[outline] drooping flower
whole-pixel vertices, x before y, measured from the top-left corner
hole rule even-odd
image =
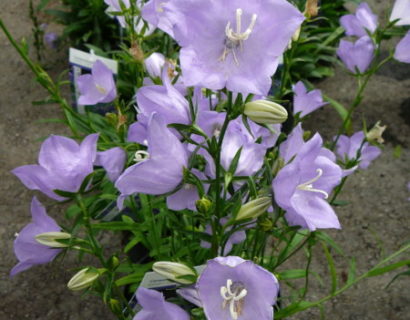
[[[108,150],[102,152],[98,152],[97,155],[96,160],[94,164],[98,166],[102,166],[106,171],[109,178],[112,182],[116,181],[123,171],[127,157],[125,151],[119,147],[115,147]]]
[[[356,67],[360,73],[364,73],[368,68],[372,61],[374,56],[374,52],[375,48],[373,42],[370,37],[364,36],[359,39],[354,43],[345,40],[341,40],[337,52],[337,54],[342,61],[345,65],[351,72],[355,73],[357,72]]]
[[[410,0],[396,0],[390,17],[390,21],[393,21],[399,19],[399,20],[396,24],[397,26],[410,25]]]
[[[32,267],[32,266],[47,263],[53,260],[61,251],[61,249],[57,249],[46,246],[37,242],[35,236],[47,232],[57,232],[61,230],[57,223],[52,218],[48,216],[44,207],[37,199],[36,197],[33,197],[31,205],[32,222],[30,223],[21,230],[14,242],[14,252],[19,261],[19,262],[11,271],[10,275],[13,276]]]
[[[113,73],[104,63],[99,60],[97,60],[93,65],[92,69],[90,74],[81,75],[77,80],[77,84],[80,92],[80,96],[78,99],[78,104],[83,105],[94,105],[98,103],[106,103],[111,102],[115,99],[117,94],[116,89]]]
[[[174,22],[174,30],[175,38],[182,47],[180,55],[181,65],[184,82],[187,86],[199,86],[217,90],[225,88],[233,92],[250,93],[266,95],[271,87],[271,77],[276,71],[279,58],[287,47],[291,38],[304,19],[303,15],[287,1],[281,0],[270,0],[250,1],[240,0],[224,1],[212,0],[208,1],[198,0],[190,1],[185,0],[169,2],[172,11],[179,13]]]
[[[54,193],[55,189],[71,192],[77,192],[86,176],[93,172],[93,164],[96,159],[98,134],[91,134],[86,137],[80,145],[75,141],[66,137],[52,135],[44,141],[41,147],[39,155],[39,165],[25,165],[17,168],[12,171],[22,182],[28,188],[32,190],[39,190],[51,198],[58,200],[64,200],[66,199]]]
[[[395,51],[394,58],[399,61],[402,62],[406,63],[410,63],[410,30],[406,35],[398,44]],[[409,1],[409,5],[410,7],[410,3]]]
[[[163,294],[157,291],[139,287],[136,293],[138,303],[142,306],[142,310],[137,313],[133,319],[134,320],[157,320],[161,319],[174,320],[189,320],[190,318],[188,313],[181,308],[175,304],[170,303],[165,300]]]
[[[124,197],[135,193],[142,193],[155,195],[164,194],[173,190],[183,181],[183,170],[188,167],[188,154],[184,146],[172,132],[166,127],[166,123],[159,114],[154,113],[149,120],[147,140],[148,144],[148,152],[144,151],[137,152],[138,163],[128,168],[117,180],[115,185]],[[142,159],[145,154],[146,158]]]
[[[168,8],[166,4],[167,4],[169,0],[151,0],[146,3],[142,9],[142,17],[153,26],[158,28],[167,33],[172,37],[174,37],[172,17],[172,13],[170,13]]]
[[[345,15],[341,17],[340,22],[342,26],[346,31],[346,35],[351,36],[363,37],[368,35],[367,30],[371,33],[374,33],[377,28],[378,24],[378,17],[372,11],[367,3],[363,2],[357,7],[355,14],[351,14]]]
[[[379,156],[380,156],[381,152],[380,148],[370,145],[366,141],[365,132],[361,131],[356,133],[350,137],[343,135],[339,137],[336,147],[336,153],[344,163],[355,159],[358,163],[359,168],[363,169],[367,169],[371,162]]]
[[[212,260],[208,261],[207,265],[200,276],[197,283],[197,289],[207,320],[252,320],[256,319],[261,320],[273,320],[273,306],[276,301],[279,289],[279,283],[273,274],[261,267],[251,261],[243,260],[241,257],[230,256],[226,257],[218,257]]]
[[[323,143],[322,139],[318,133],[314,137],[304,144],[298,152],[293,161],[280,170],[278,174],[273,181],[272,185],[276,202],[282,208],[287,211],[285,217],[289,224],[293,226],[300,226],[305,229],[314,230],[318,228],[340,228],[340,224],[336,215],[329,203],[326,200],[333,188],[340,183],[343,173],[342,169],[334,162],[334,155],[330,151],[322,147]]]
[[[323,100],[322,94],[320,90],[316,89],[308,92],[305,86],[302,81],[300,81],[293,86],[294,95],[293,108],[294,106],[293,112],[295,115],[300,112],[300,118],[305,116],[326,104]]]

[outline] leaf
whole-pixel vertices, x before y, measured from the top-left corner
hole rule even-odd
[[[332,256],[327,246],[323,241],[322,243],[323,248],[328,264],[329,270],[331,274],[331,283],[332,281],[331,288],[331,294],[334,294],[336,291],[338,286],[337,275],[337,274],[334,261]]]
[[[347,283],[348,285],[354,282],[356,278],[356,259],[354,258],[352,258],[349,265],[349,270],[348,274]]]
[[[325,101],[329,102],[335,109],[339,114],[344,122],[347,117],[348,115],[348,111],[347,110],[342,104],[335,100],[325,95],[323,95]]]
[[[342,250],[334,241],[325,231],[315,231],[315,234],[318,239],[325,242],[326,243],[331,247],[336,250],[337,253],[343,256],[345,256],[344,252]]]
[[[107,222],[95,224],[92,225],[93,230],[94,229],[103,230],[122,231],[129,230],[129,231],[136,230],[137,228],[137,224],[131,224],[124,222],[120,222],[116,221],[118,222]]]
[[[396,269],[408,265],[406,266],[410,266],[410,260],[404,260],[393,264],[391,264],[387,266],[379,268],[376,268],[371,270],[367,273],[367,277],[372,277],[384,274],[385,273],[392,271]]]
[[[281,280],[296,279],[305,278],[306,276],[306,270],[304,269],[294,269],[290,270],[286,270],[278,273],[278,278]]]
[[[301,311],[305,310],[313,306],[311,302],[305,301],[300,301],[295,303],[294,303],[282,309],[281,309],[275,313],[275,319],[281,319],[286,318]]]
[[[398,278],[402,276],[410,276],[410,270],[403,272],[396,275],[389,283],[386,287],[387,288]]]

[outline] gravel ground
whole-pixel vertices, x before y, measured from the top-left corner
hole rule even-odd
[[[0,33],[0,110],[2,115],[0,121],[0,133],[2,137],[0,144],[0,172],[2,200],[0,206],[3,218],[0,227],[0,238],[3,244],[0,251],[3,258],[0,263],[0,319],[9,320],[17,319],[68,320],[89,319],[109,320],[113,318],[96,297],[82,297],[67,290],[66,283],[74,272],[76,257],[65,258],[64,265],[59,262],[50,265],[33,268],[11,279],[7,275],[16,261],[12,248],[14,234],[29,222],[29,206],[33,193],[25,188],[9,171],[15,167],[36,162],[41,138],[51,134],[63,134],[68,132],[59,125],[39,123],[41,119],[62,117],[56,105],[32,106],[31,101],[44,98],[45,93],[34,81],[31,73],[6,40],[4,35]],[[409,237],[409,221],[410,203],[407,199],[410,195],[405,186],[410,179],[410,65],[391,63],[382,70],[370,83],[355,124],[358,130],[363,115],[370,125],[381,119],[388,127],[383,154],[368,170],[355,174],[349,181],[339,199],[350,201],[348,206],[337,209],[343,227],[343,231],[331,232],[345,252],[347,257],[356,256],[359,273],[365,271],[379,260],[381,255],[397,250]],[[410,312],[410,298],[409,279],[403,279],[384,289],[394,274],[388,274],[381,277],[366,280],[325,305],[326,319],[395,320],[408,320]],[[28,17],[28,6],[26,0],[17,0],[4,2],[0,15],[17,39],[31,37],[31,23]],[[353,81],[341,70],[337,69],[336,76],[317,85],[328,95],[348,105],[355,89]],[[313,131],[319,130],[327,138],[332,136],[340,124],[339,115],[328,105],[316,114],[304,127]],[[52,74],[56,75],[67,66],[65,54],[47,51],[47,64]],[[326,263],[319,249],[312,266],[313,270],[321,274],[326,274]],[[315,282],[307,298],[314,300],[326,295],[326,289]],[[61,209],[39,194],[38,195],[54,218],[61,214]],[[320,319],[319,311],[309,310],[291,319]],[[381,9],[393,1],[371,1],[371,6],[384,16],[386,12]],[[347,271],[345,261],[337,256],[336,263],[340,275]],[[291,261],[289,267],[302,268],[304,260],[299,258]],[[399,144],[403,149],[400,157],[394,156],[394,150]],[[106,243],[116,242],[108,238]],[[382,250],[378,243],[383,243]]]

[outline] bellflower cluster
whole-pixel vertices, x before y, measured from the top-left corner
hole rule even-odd
[[[358,72],[364,73],[370,65],[374,57],[375,46],[372,40],[368,34],[369,32],[371,34],[375,32],[378,26],[378,18],[371,10],[367,3],[361,3],[358,7],[355,14],[344,15],[340,20],[342,26],[345,30],[347,36],[358,36],[360,38],[354,42],[352,42],[345,40],[341,40],[337,52],[337,54],[349,70],[354,73]]]
[[[90,74],[81,75],[77,80],[78,87],[81,94],[78,100],[78,104],[83,105],[94,105],[98,103],[107,103],[111,102],[115,99],[117,94],[116,89],[113,73],[104,63],[99,60],[97,60],[93,65],[92,69]]]
[[[300,81],[293,86],[294,95],[293,108],[293,112],[296,116],[296,114],[300,113],[300,117],[303,117],[320,108],[326,104],[323,100],[322,94],[320,90],[316,89],[309,92],[308,91],[302,81]]]
[[[52,218],[48,216],[43,205],[34,197],[32,200],[31,206],[32,222],[23,228],[17,236],[14,242],[14,252],[19,261],[17,265],[13,267],[10,274],[13,276],[32,267],[33,266],[47,263],[53,260],[61,251],[61,249],[52,248],[44,245],[36,241],[36,236],[43,233],[50,232],[57,232],[61,230],[57,223]]]
[[[329,196],[330,192],[341,182],[343,171],[335,162],[335,157],[331,151],[323,148],[322,138],[317,134],[307,142],[303,142],[302,131],[298,127],[294,135],[289,137],[289,143],[282,152],[285,156],[285,161],[294,157],[294,159],[282,169],[278,173],[272,184],[275,199],[279,206],[287,211],[285,217],[290,225],[295,226],[300,226],[305,229],[314,230],[318,228],[340,228],[340,224],[336,215],[332,208],[326,200]]]
[[[232,92],[250,93],[266,95],[271,87],[271,77],[275,72],[278,65],[279,58],[287,47],[289,41],[304,19],[303,15],[298,10],[285,0],[262,0],[253,2],[240,0],[224,1],[211,0],[207,1],[198,0],[190,1],[172,1],[172,10],[178,13],[178,18],[174,23],[174,32],[175,38],[182,48],[180,54],[181,65],[184,82],[187,86],[200,86],[215,90],[226,88]]]
[[[17,168],[12,171],[23,183],[26,187],[32,190],[39,190],[51,198],[58,200],[65,200],[65,198],[60,196],[53,192],[55,189],[70,192],[77,192],[86,176],[93,172],[93,165],[97,155],[97,146],[98,134],[91,134],[86,137],[80,145],[74,140],[61,136],[51,136],[44,141],[41,147],[39,155],[39,165],[25,165]]]

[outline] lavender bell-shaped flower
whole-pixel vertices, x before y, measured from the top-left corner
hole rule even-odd
[[[345,40],[341,40],[337,52],[337,54],[342,61],[345,65],[351,72],[355,73],[357,72],[356,68],[360,73],[364,73],[367,70],[373,59],[375,47],[371,38],[367,36],[363,36],[354,43]]]
[[[308,92],[305,86],[302,81],[300,81],[293,86],[294,95],[294,99],[293,106],[294,107],[293,112],[295,114],[300,113],[300,117],[303,117],[328,103],[323,101],[323,99],[321,91],[317,89]]]
[[[173,18],[172,20],[173,15],[167,7],[168,0],[151,0],[146,3],[142,9],[141,13],[143,18],[152,25],[158,28],[167,33],[172,37],[174,37],[173,26]]]
[[[378,17],[372,11],[367,3],[363,2],[358,7],[355,14],[351,14],[345,15],[341,17],[340,22],[342,26],[346,31],[346,35],[351,36],[355,36],[360,37],[368,35],[367,31],[374,33],[377,28],[378,24]]]
[[[276,71],[280,57],[286,49],[291,38],[304,19],[303,15],[293,6],[285,0],[271,0],[249,1],[239,0],[223,1],[184,0],[168,2],[171,11],[178,13],[178,19],[174,19],[174,32],[175,38],[182,48],[180,54],[181,66],[184,83],[188,86],[199,86],[217,90],[225,88],[233,92],[250,93],[266,95],[271,87],[271,77]]]
[[[172,320],[189,320],[190,318],[189,314],[181,308],[175,304],[170,303],[165,300],[163,294],[157,291],[139,287],[136,293],[138,303],[142,306],[142,310],[137,313],[133,319],[134,320],[157,320],[161,319]]]
[[[97,60],[93,65],[91,72],[91,74],[82,75],[78,78],[77,83],[80,92],[80,96],[78,99],[78,104],[83,105],[94,105],[98,103],[106,103],[111,102],[115,99],[117,94],[116,89],[113,73],[104,63],[99,60]]]
[[[17,168],[12,171],[22,182],[28,188],[32,190],[39,190],[51,198],[58,200],[65,200],[65,198],[58,195],[52,191],[56,189],[71,192],[77,192],[86,176],[93,172],[93,164],[96,159],[98,134],[91,134],[86,137],[80,145],[75,141],[66,137],[52,135],[44,141],[41,147],[39,155],[39,165],[25,165]]]
[[[410,30],[405,36],[398,44],[395,51],[394,58],[399,61],[402,62],[406,63],[410,63]],[[410,5],[410,0],[409,2],[409,7]],[[410,16],[410,11],[409,14]]]
[[[50,232],[58,232],[62,229],[58,225],[52,218],[48,216],[44,207],[37,199],[36,197],[33,197],[31,205],[32,222],[23,228],[18,235],[14,242],[14,252],[19,261],[19,262],[11,271],[10,275],[13,276],[36,265],[47,263],[51,261],[60,253],[61,249],[57,249],[46,246],[36,241],[36,236],[43,233]]]
[[[166,126],[165,122],[159,114],[155,113],[151,117],[149,122],[147,139],[148,145],[148,151],[138,151],[136,155],[136,159],[138,163],[128,168],[117,180],[115,186],[121,193],[123,197],[135,193],[142,193],[155,195],[164,194],[173,190],[183,181],[183,170],[188,167],[188,154],[184,146],[178,139]]]
[[[97,156],[94,164],[97,166],[102,166],[106,171],[109,178],[112,182],[116,181],[123,171],[127,158],[126,152],[122,148],[118,147],[115,147],[108,150],[97,153]]]
[[[279,290],[279,284],[274,275],[251,261],[243,260],[241,257],[229,256],[227,257],[218,257],[212,260],[208,261],[207,265],[200,276],[196,285],[200,300],[204,309],[206,317],[209,320],[273,320],[273,305],[275,304]]]
[[[278,205],[286,211],[285,217],[289,224],[293,226],[299,225],[303,228],[313,231],[319,228],[340,228],[340,224],[336,215],[329,203],[326,200],[333,188],[339,184],[341,180],[343,172],[341,168],[334,163],[334,158],[333,154],[322,147],[323,141],[318,133],[314,137],[303,145],[292,162],[281,169],[272,184],[275,199]]]
[[[359,168],[363,169],[367,169],[371,162],[379,156],[380,156],[381,152],[380,148],[370,145],[366,142],[366,138],[364,132],[360,131],[349,137],[342,135],[339,138],[336,147],[336,153],[344,163],[350,160],[355,160],[359,162]]]
[[[410,25],[410,0],[396,0],[395,4],[394,4],[390,19],[391,22],[396,20],[399,19],[397,23],[396,24],[397,26]]]

